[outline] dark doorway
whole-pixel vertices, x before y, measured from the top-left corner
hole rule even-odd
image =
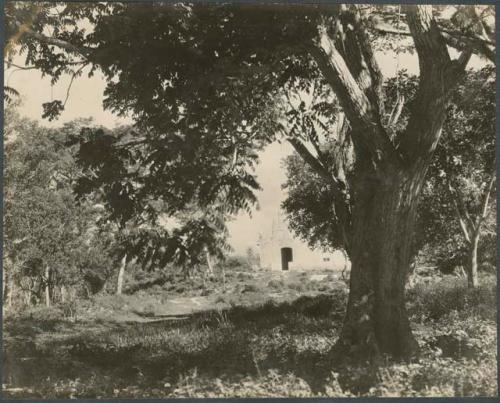
[[[293,255],[292,248],[288,247],[284,247],[286,248],[281,248],[281,254],[282,270],[285,271],[289,270],[289,262],[293,262]]]

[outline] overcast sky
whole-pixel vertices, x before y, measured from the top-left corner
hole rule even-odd
[[[41,119],[42,104],[52,99],[65,99],[68,84],[70,80],[69,76],[64,77],[52,88],[48,78],[43,78],[36,70],[20,71],[10,68],[5,71],[4,80],[6,85],[13,87],[21,94],[22,100],[19,112],[23,115],[36,120],[47,126],[57,126],[76,118],[91,117],[96,123],[110,128],[123,123],[131,123],[131,121],[117,117],[110,112],[103,110],[102,104],[105,82],[100,74],[95,74],[92,78],[82,77],[74,81],[66,107],[58,121],[50,122]],[[291,146],[286,143],[280,144],[274,143],[261,153],[261,162],[256,171],[259,182],[263,189],[258,195],[260,210],[253,212],[252,217],[245,213],[237,216],[234,221],[229,223],[230,243],[237,253],[244,253],[249,246],[255,247],[259,233],[265,234],[269,232],[274,218],[278,215],[280,203],[284,199],[285,195],[281,189],[281,184],[286,180],[281,160],[292,152]],[[378,52],[376,56],[385,77],[395,76],[397,66],[413,74],[418,74],[417,55],[400,54],[398,62],[394,53],[386,54]],[[475,56],[470,62],[469,67],[477,67],[484,64]],[[17,58],[16,62],[22,65],[22,59]]]

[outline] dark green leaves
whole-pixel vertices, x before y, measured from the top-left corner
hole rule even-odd
[[[59,100],[54,100],[56,101],[47,102],[42,104],[43,110],[42,118],[45,118],[51,121],[59,117],[59,116],[64,109],[63,103]]]

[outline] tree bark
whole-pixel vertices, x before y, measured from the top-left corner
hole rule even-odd
[[[48,266],[46,266],[45,273],[45,302],[47,307],[50,307],[51,300],[50,295],[50,267]]]
[[[469,258],[467,275],[468,281],[468,287],[472,289],[478,287],[478,268],[477,253],[479,240],[480,236],[480,232],[476,230],[476,232],[473,236],[469,245]]]
[[[122,293],[123,283],[126,266],[126,255],[124,255],[121,261],[119,272],[118,274],[117,287],[116,295],[121,295]]]
[[[342,354],[358,360],[371,360],[383,354],[388,354],[397,358],[410,358],[418,352],[418,345],[412,334],[405,306],[405,285],[413,255],[413,238],[418,198],[425,174],[425,166],[411,171],[403,171],[389,164],[379,170],[366,164],[358,174],[354,190],[356,201],[353,211],[353,230],[352,234],[350,291],[346,315],[341,335],[336,347]]]

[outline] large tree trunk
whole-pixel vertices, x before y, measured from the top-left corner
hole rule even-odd
[[[121,262],[119,272],[118,274],[117,287],[116,295],[120,295],[122,294],[123,282],[125,273],[126,265],[126,255],[124,255]]]
[[[477,255],[478,245],[480,236],[479,229],[473,236],[469,245],[469,254],[468,271],[467,269],[468,287],[470,288],[476,288],[478,285],[478,266]]]
[[[411,357],[419,348],[411,332],[404,299],[405,281],[413,253],[413,235],[418,197],[427,168],[440,136],[450,92],[463,73],[471,54],[470,49],[463,51],[457,59],[452,61],[433,15],[432,7],[428,5],[408,5],[404,10],[418,56],[420,74],[418,90],[412,102],[406,130],[391,136],[382,123],[383,110],[382,79],[368,35],[359,15],[345,7],[341,8],[341,16],[336,22],[344,28],[345,35],[330,36],[331,27],[325,25],[319,27],[317,40],[313,41],[309,51],[337,98],[349,122],[350,134],[355,154],[355,171],[348,176],[349,197],[344,197],[342,178],[336,177],[331,182],[335,195],[335,217],[348,231],[345,244],[351,259],[350,293],[345,321],[338,347],[352,355],[358,351],[361,358],[387,353],[395,357]],[[320,161],[313,161],[309,164],[320,173],[324,170]],[[309,162],[311,157],[297,145],[296,149]],[[335,169],[327,169],[324,176],[328,180],[328,174],[335,173]],[[342,208],[346,203],[353,208]]]
[[[418,196],[425,173],[425,166],[411,172],[403,172],[389,165],[381,169],[367,167],[355,186],[356,203],[353,212],[353,232],[351,242],[351,263],[350,292],[344,326],[337,346],[341,352],[353,358],[369,360],[386,353],[398,358],[407,358],[413,356],[418,350],[418,345],[412,334],[405,306],[405,283],[412,259],[413,250],[412,246]]]

